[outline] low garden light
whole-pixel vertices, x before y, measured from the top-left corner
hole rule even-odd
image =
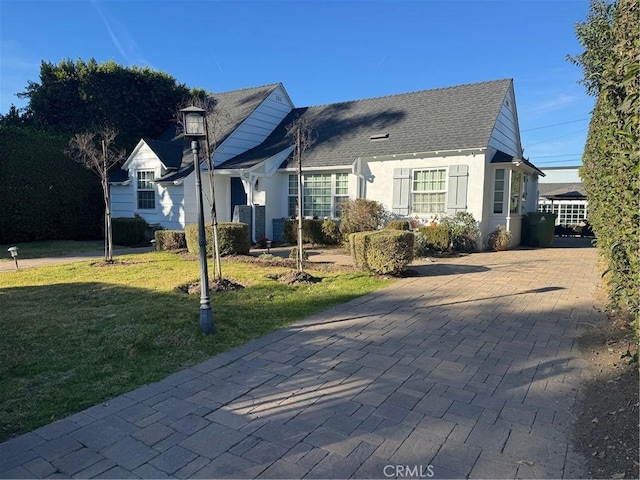
[[[183,117],[184,136],[191,139],[191,149],[193,154],[193,158],[195,174],[196,198],[198,229],[200,265],[200,285],[201,289],[200,308],[200,325],[201,329],[205,334],[210,335],[215,333],[215,329],[210,301],[206,252],[206,238],[205,233],[200,164],[198,152],[198,141],[206,136],[205,127],[205,120],[206,110],[194,106],[190,106],[181,110]]]
[[[16,269],[19,270],[18,261],[18,247],[14,246],[9,248],[8,249],[8,250],[13,258],[16,266]]]

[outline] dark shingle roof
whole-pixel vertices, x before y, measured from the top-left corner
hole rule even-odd
[[[544,197],[550,199],[587,199],[587,193],[583,183],[538,183],[539,197]]]
[[[264,101],[271,92],[280,85],[280,83],[215,94],[216,106],[222,114],[217,117],[218,122],[217,129],[217,145],[221,143]],[[178,131],[178,126],[174,125],[168,129],[156,140],[145,139],[145,141],[167,168],[169,172],[163,177],[156,179],[157,182],[167,182],[180,179],[193,171],[193,160],[189,144]]]
[[[312,126],[315,143],[305,152],[304,161],[306,168],[350,165],[356,157],[361,157],[486,147],[494,127],[504,99],[512,83],[511,79],[492,81],[326,105],[296,109],[289,114],[264,143],[224,163],[221,167],[226,168],[248,167],[261,162],[292,144],[286,136],[286,128],[297,116],[303,116]],[[371,136],[388,134],[388,138],[372,141]]]

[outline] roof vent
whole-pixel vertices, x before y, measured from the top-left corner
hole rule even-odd
[[[389,138],[389,133],[384,133],[386,134],[379,134],[371,135],[370,139],[373,141],[385,140]]]

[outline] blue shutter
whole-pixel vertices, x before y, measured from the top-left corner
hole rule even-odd
[[[395,168],[393,174],[393,185],[392,208],[392,212],[396,214],[405,216],[409,215],[410,205],[411,181],[411,173],[410,169],[404,168]]]
[[[459,211],[467,211],[467,200],[468,178],[469,174],[468,169],[468,165],[453,165],[449,167],[447,199],[447,215],[454,215]]]

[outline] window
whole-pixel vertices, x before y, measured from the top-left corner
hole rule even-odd
[[[445,212],[446,182],[446,175],[447,171],[444,167],[443,169],[418,170],[413,171],[412,182],[412,213],[421,213],[428,214]]]
[[[556,225],[561,225],[571,227],[579,225],[581,221],[587,218],[588,212],[588,207],[586,202],[576,203],[578,202],[558,203],[549,204],[541,200],[538,209],[539,212],[547,212],[557,214]]]
[[[505,181],[505,169],[497,169],[495,172],[494,193],[494,197],[493,214],[499,214],[503,213],[504,203]]]
[[[325,217],[339,217],[340,205],[349,199],[348,192],[348,173],[338,173],[336,174],[317,174],[303,175],[303,188],[304,216],[311,216],[320,218]],[[296,175],[289,175],[288,190],[288,212],[289,216],[296,216],[298,211],[297,204],[298,184]]]
[[[137,203],[138,209],[147,209],[145,210],[155,209],[155,189],[153,184],[154,174],[153,170],[144,170],[142,171],[137,171]]]
[[[515,214],[520,213],[520,209],[522,194],[522,181],[523,175],[521,172],[517,172],[513,171],[512,174],[511,185],[510,208],[510,213]]]

